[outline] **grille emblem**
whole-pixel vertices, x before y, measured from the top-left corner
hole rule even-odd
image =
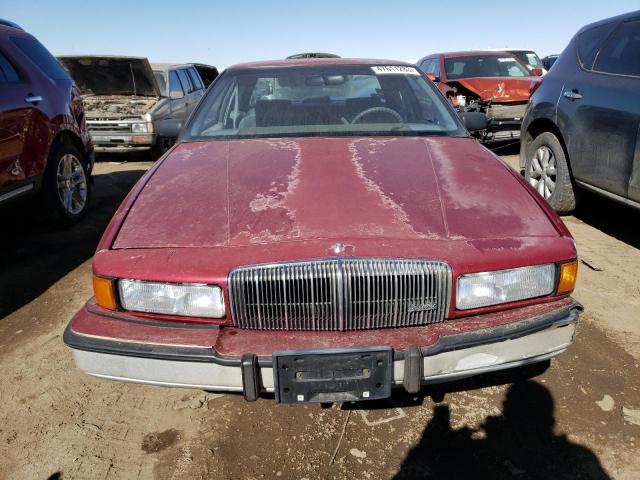
[[[414,301],[409,303],[407,307],[408,312],[412,312],[429,311],[435,310],[437,308],[437,304],[434,302],[418,302]]]
[[[338,243],[336,243],[332,248],[332,249],[335,254],[339,254],[344,252],[345,251],[345,247],[344,244]]]

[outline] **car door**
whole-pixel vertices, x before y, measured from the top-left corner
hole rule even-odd
[[[202,90],[198,91],[197,87],[192,80],[189,74],[188,68],[180,68],[178,72],[179,77],[185,90],[186,106],[186,115],[188,115],[195,107],[201,96]]]
[[[5,200],[23,192],[33,189],[34,185],[28,180],[35,174],[34,165],[42,164],[46,155],[46,146],[48,118],[38,107],[38,97],[34,93],[37,88],[32,83],[32,79],[27,78],[23,72],[17,69],[7,55],[0,49],[0,201]],[[45,140],[44,146],[41,138]]]
[[[187,100],[186,93],[180,80],[176,70],[170,70],[168,78],[169,82],[169,95],[171,102],[171,118],[185,119],[187,115]]]
[[[186,69],[194,89],[194,91],[190,93],[193,97],[193,103],[189,107],[189,113],[193,110],[204,94],[205,89],[203,81],[195,67],[193,67]]]
[[[632,177],[640,119],[640,18],[632,21],[623,22],[614,28],[601,26],[603,33],[607,33],[592,61],[590,55],[579,74],[565,82],[559,102],[569,120],[569,151],[573,175],[576,180],[626,198],[629,194],[629,182],[634,181],[637,196],[638,173]],[[582,45],[578,40],[578,49]]]

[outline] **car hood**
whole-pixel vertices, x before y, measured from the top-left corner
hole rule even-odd
[[[479,96],[481,100],[486,101],[491,100],[497,103],[520,102],[527,102],[530,96],[529,92],[534,85],[542,80],[538,77],[524,77],[520,78],[508,77],[479,77],[477,78],[471,78],[455,80],[455,82],[461,85],[468,90]]]
[[[96,56],[60,56],[59,60],[67,70],[77,85],[83,95],[91,94],[103,95],[160,96],[160,92],[150,65],[147,59],[142,57]]]
[[[559,236],[558,232],[532,196],[503,162],[471,138],[416,137],[378,138],[313,138],[272,140],[262,139],[184,143],[177,146],[150,177],[126,216],[112,247],[125,248],[241,246],[257,244],[323,239],[356,242],[360,239],[438,240],[447,239],[479,239],[533,236]]]

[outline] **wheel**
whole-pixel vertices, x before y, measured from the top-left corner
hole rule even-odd
[[[525,178],[550,205],[560,214],[566,215],[572,213],[576,206],[576,197],[566,157],[560,141],[553,133],[545,132],[535,138],[528,149],[525,167]]]
[[[86,213],[90,197],[90,185],[86,162],[83,155],[71,144],[57,144],[52,147],[48,160],[43,181],[44,196],[47,206],[53,209],[59,216],[64,223],[70,224],[75,223],[82,219]]]
[[[168,151],[172,147],[176,140],[166,137],[162,137],[158,136],[154,145],[152,149],[151,154],[154,160],[158,159]]]

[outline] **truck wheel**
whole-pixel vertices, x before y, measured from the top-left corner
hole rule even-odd
[[[558,139],[553,133],[545,132],[535,138],[528,149],[525,167],[525,178],[540,195],[561,215],[567,215],[573,212],[576,206],[576,198],[566,157],[563,149]]]
[[[43,188],[44,198],[48,207],[53,209],[64,223],[69,224],[75,223],[82,219],[86,213],[90,197],[91,187],[86,161],[77,148],[69,144],[53,144],[48,158],[43,181]]]
[[[152,149],[152,155],[154,160],[158,159],[168,151],[175,142],[175,140],[167,137],[162,137],[158,136],[154,145]]]

